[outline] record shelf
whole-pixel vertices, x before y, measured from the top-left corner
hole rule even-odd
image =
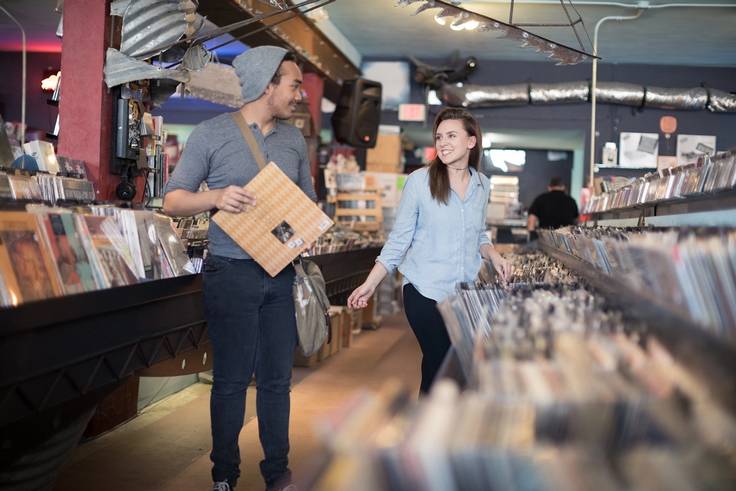
[[[18,461],[20,481],[27,484],[48,478],[63,460],[66,453],[75,446],[96,404],[127,378],[142,373],[151,376],[195,373],[209,369],[211,364],[202,297],[202,275],[186,275],[177,277],[26,303],[12,308],[0,309],[0,458],[0,488],[8,465],[14,473],[13,462]],[[374,247],[309,257],[322,269],[331,303],[344,304],[347,295],[365,279],[381,249]],[[40,459],[43,454],[44,465],[29,475],[27,459]],[[195,362],[182,367],[181,360],[187,356]]]
[[[599,212],[589,213],[590,219],[587,224],[591,226],[602,225],[607,225],[609,221],[633,219],[639,221],[639,225],[673,226],[686,225],[697,226],[736,225],[736,190],[731,190],[691,196],[680,198],[673,198]],[[690,220],[685,221],[681,220],[691,216]],[[714,223],[710,220],[718,220],[718,223]]]
[[[12,483],[20,489],[44,489],[51,486],[56,471],[82,434],[98,403],[117,387],[139,371],[169,360],[209,349],[201,297],[201,277],[197,275],[182,276],[26,303],[12,308],[0,309],[0,487]],[[207,357],[192,355],[205,364],[192,363],[178,370],[178,374],[195,373],[209,368]]]
[[[206,326],[201,298],[202,292],[201,275],[188,275],[178,277],[32,302],[6,309],[0,309],[0,407],[0,428],[125,378],[135,372],[176,356],[188,350],[198,349],[207,343]],[[322,269],[331,302],[337,304],[366,278],[379,251],[377,247],[310,257]],[[191,372],[182,371],[178,374],[191,373],[206,370],[202,366],[190,366]]]
[[[381,247],[371,247],[367,248],[314,256],[306,258],[315,262],[320,268],[325,279],[327,294],[332,305],[346,305],[347,296],[364,281],[375,263],[375,259],[380,253]]]
[[[606,275],[587,262],[545,244],[540,244],[540,249],[548,255],[556,259],[581,278],[605,298],[608,303],[620,309],[628,319],[645,322],[647,331],[653,334],[679,359],[703,379],[708,381],[714,397],[731,410],[736,410],[736,379],[732,378],[736,370],[736,343],[732,340],[721,338],[689,320],[683,313],[662,304],[645,292],[635,291],[614,277]]]

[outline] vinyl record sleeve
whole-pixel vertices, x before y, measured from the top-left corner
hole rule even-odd
[[[194,273],[194,269],[184,246],[176,232],[170,218],[156,213],[154,217],[156,232],[165,258],[164,262],[168,263],[170,274],[167,273],[164,277],[177,276]]]
[[[128,266],[126,262],[104,230],[104,222],[115,219],[108,217],[86,215],[81,217],[87,226],[92,245],[101,265],[103,274],[111,287],[123,286],[137,283],[136,277],[133,272]]]
[[[42,229],[45,242],[54,262],[56,272],[64,293],[71,294],[94,290],[96,286],[86,252],[76,236],[73,216],[69,213],[50,213],[37,215]]]
[[[278,167],[275,163],[271,162],[244,187],[256,196],[257,204],[240,213],[218,212],[213,216],[213,220],[246,252],[273,277],[281,271],[295,258],[333,225],[333,221],[287,176]]]
[[[0,271],[5,280],[5,286],[11,298],[11,304],[16,305],[22,302],[34,301],[61,295],[62,291],[54,269],[52,259],[43,245],[37,220],[34,214],[22,212],[0,212]]]

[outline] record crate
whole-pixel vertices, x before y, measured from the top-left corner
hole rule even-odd
[[[336,200],[335,223],[348,226],[359,231],[380,231],[383,221],[383,214],[380,193],[375,190],[365,190],[360,192],[344,193],[337,193]]]
[[[363,329],[376,330],[380,327],[382,320],[382,316],[377,313],[377,298],[378,294],[374,293],[369,300],[366,308],[362,310],[362,314],[361,325]]]

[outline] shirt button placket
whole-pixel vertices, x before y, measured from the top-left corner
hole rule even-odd
[[[465,206],[464,202],[461,206],[462,230],[461,238],[461,243],[460,266],[460,273],[461,280],[464,279],[464,269],[465,247],[465,223],[464,212]]]

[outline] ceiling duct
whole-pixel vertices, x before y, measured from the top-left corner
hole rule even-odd
[[[453,85],[443,85],[441,92],[443,101],[448,105],[472,108],[516,106],[529,104],[536,105],[552,104],[585,103],[590,101],[590,83],[586,81],[556,83],[528,83],[488,86],[466,84],[460,87]],[[713,112],[736,112],[736,95],[715,89],[699,87],[695,88],[666,88],[615,82],[598,82],[596,89],[596,99],[600,103],[672,110],[707,110]]]

